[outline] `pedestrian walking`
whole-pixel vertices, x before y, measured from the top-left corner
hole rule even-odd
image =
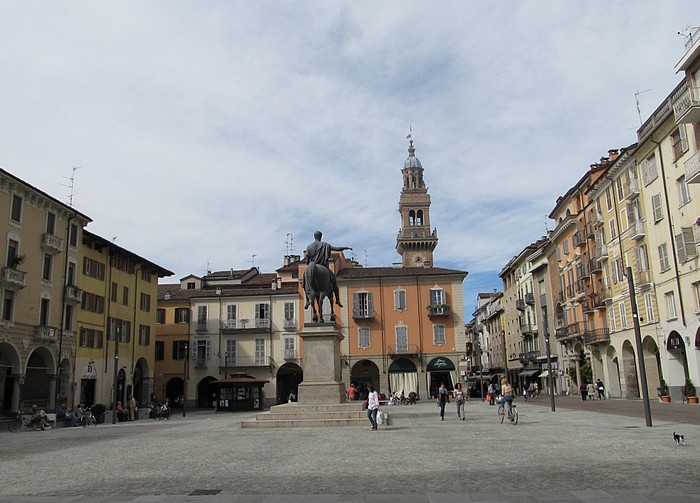
[[[600,379],[597,379],[596,386],[599,400],[600,399],[601,400],[605,399],[605,387],[603,383]]]
[[[136,401],[133,395],[129,395],[129,420],[132,421],[137,419],[137,406]]]
[[[438,397],[437,399],[440,410],[440,416],[442,421],[444,421],[445,406],[447,401],[448,394],[448,390],[446,388],[444,383],[441,383],[438,392]]]
[[[489,404],[490,406],[494,405],[495,401],[495,385],[494,387],[493,383],[490,383],[489,382],[487,394],[488,392],[488,398]]]
[[[379,396],[372,385],[368,386],[369,392],[367,400],[367,416],[372,426],[370,430],[377,430],[377,415],[379,407]]]
[[[464,410],[465,394],[462,388],[462,383],[457,383],[453,395],[455,399],[457,410],[458,419],[465,420],[465,408]]]
[[[579,387],[579,390],[582,400],[585,401],[587,396],[587,387],[585,381],[582,381]]]
[[[596,391],[595,385],[593,383],[589,383],[586,385],[587,395],[589,400],[593,400],[595,399]]]

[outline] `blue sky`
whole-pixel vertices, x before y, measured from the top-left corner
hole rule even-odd
[[[76,166],[74,205],[95,220],[88,229],[177,273],[170,282],[188,274],[255,265],[268,272],[278,268],[288,250],[300,254],[318,228],[330,243],[353,247],[360,263],[383,267],[399,260],[394,243],[400,223],[397,210],[410,127],[432,199],[431,218],[440,238],[435,254],[436,265],[470,271],[464,286],[468,320],[478,292],[501,288],[497,273],[510,258],[547,231],[546,217],[557,199],[609,150],[633,144],[640,123],[635,94],[644,120],[682,79],[672,69],[685,50],[679,31],[698,24],[696,1],[654,2],[544,1],[263,2],[90,2],[0,2],[0,166],[67,203],[69,178]]]

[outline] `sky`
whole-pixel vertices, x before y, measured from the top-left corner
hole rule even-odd
[[[635,143],[636,130],[683,78],[673,70],[684,52],[683,28],[700,25],[697,1],[485,1],[178,1],[68,2],[57,0],[18,2],[0,0],[0,167],[66,203],[94,219],[87,229],[176,273],[160,282],[173,283],[186,275],[257,266],[266,273],[281,268],[285,254],[301,254],[318,229],[332,245],[352,247],[355,259],[364,266],[388,266],[401,260],[395,250],[403,166],[411,133],[431,199],[431,225],[439,230],[434,265],[470,272],[464,283],[465,317],[471,319],[478,293],[503,289],[498,273],[511,258],[555,226],[547,218],[557,200],[610,150]]]

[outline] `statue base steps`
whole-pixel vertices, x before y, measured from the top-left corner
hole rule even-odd
[[[285,404],[271,407],[270,411],[258,414],[255,419],[242,421],[241,428],[283,428],[306,427],[369,427],[370,424],[361,401],[336,404],[312,404],[306,405],[298,403]],[[389,418],[385,411],[387,424]]]

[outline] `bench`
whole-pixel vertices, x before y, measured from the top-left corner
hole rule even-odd
[[[48,423],[51,428],[57,428],[68,427],[72,425],[71,421],[68,419],[57,419],[55,413],[47,413],[46,415]]]

